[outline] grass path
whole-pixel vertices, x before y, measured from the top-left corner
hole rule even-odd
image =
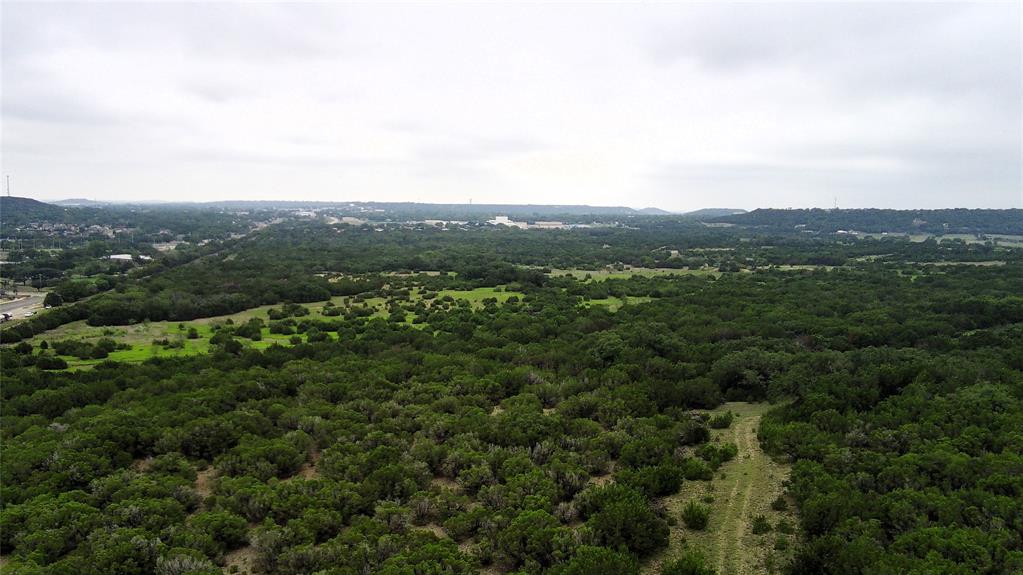
[[[689,531],[681,521],[672,529],[669,549],[650,563],[645,572],[657,574],[660,563],[686,547],[700,550],[719,575],[742,575],[777,572],[784,562],[789,551],[775,550],[775,543],[781,537],[789,549],[794,548],[794,535],[779,534],[776,529],[766,534],[756,535],[752,533],[751,524],[754,517],[764,515],[775,528],[782,519],[796,525],[791,503],[788,511],[774,511],[770,505],[783,491],[783,484],[789,474],[789,466],[774,461],[761,450],[757,434],[762,415],[773,406],[732,401],[716,409],[712,413],[731,411],[737,416],[729,429],[712,430],[712,443],[735,443],[739,450],[736,458],[722,465],[711,482],[700,481],[686,482],[679,494],[666,498],[664,502],[670,514],[678,518],[683,507],[692,500],[711,507],[710,522],[705,531]]]

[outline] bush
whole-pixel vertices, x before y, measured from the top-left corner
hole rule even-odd
[[[605,547],[582,546],[577,549],[576,553],[568,563],[559,569],[553,570],[558,575],[632,575],[639,572],[637,560],[629,553],[609,549]]]
[[[649,467],[643,467],[636,469],[624,469],[617,474],[616,481],[633,488],[639,491],[649,498],[659,497],[673,494],[679,491],[683,478],[683,471],[675,465],[660,465]]]
[[[730,410],[728,412],[714,416],[710,419],[709,424],[711,428],[718,429],[724,429],[729,428],[734,419],[734,415]]]
[[[702,458],[707,461],[710,467],[715,470],[723,463],[734,459],[738,452],[737,446],[733,443],[726,443],[719,446],[711,444],[707,444],[701,447],[697,450],[697,454]]]
[[[706,560],[703,555],[695,551],[685,551],[681,556],[676,559],[667,562],[662,565],[660,572],[661,575],[715,575],[714,569],[708,566]]]
[[[687,458],[682,463],[682,471],[686,480],[711,480],[713,477],[713,470],[703,460],[692,458]]]
[[[771,503],[771,508],[776,511],[785,511],[788,507],[787,502],[781,494]]]
[[[39,369],[48,370],[55,370],[66,369],[68,365],[65,360],[59,357],[46,355],[42,356],[39,356],[35,364]]]
[[[622,485],[612,484],[589,493],[580,504],[580,510],[588,519],[587,524],[592,531],[597,542],[601,545],[613,548],[625,547],[640,556],[646,555],[668,544],[669,529],[666,522],[655,514],[645,497],[635,490]]]
[[[752,532],[757,535],[767,533],[772,530],[772,526],[764,515],[759,515],[755,517],[752,523]]]
[[[705,529],[709,521],[709,508],[705,507],[694,502],[690,502],[682,509],[681,518],[689,529],[697,530],[701,530]]]

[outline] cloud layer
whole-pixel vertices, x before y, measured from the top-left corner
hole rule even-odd
[[[41,198],[84,197],[113,200],[299,199],[631,205],[683,210],[711,206],[842,207],[1018,207],[1023,206],[1020,3],[860,3],[527,5],[189,4],[67,4],[3,3],[3,172],[11,174],[15,193]]]

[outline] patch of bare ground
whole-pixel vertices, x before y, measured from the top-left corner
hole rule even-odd
[[[224,562],[223,573],[233,573],[237,575],[250,575],[255,573],[255,567],[257,559],[257,550],[252,546],[245,546],[229,552],[224,555]]]
[[[152,457],[147,457],[145,458],[138,458],[133,461],[130,467],[132,470],[141,473],[147,472],[152,463],[153,459]]]
[[[495,416],[499,415],[505,411],[504,408],[499,405],[495,405],[493,409],[490,414],[491,416]]]
[[[440,476],[436,476],[431,479],[431,486],[433,486],[441,489],[445,489],[457,492],[461,492],[462,490],[461,486],[454,480],[447,477]]]
[[[605,485],[611,481],[614,477],[615,463],[613,460],[609,465],[607,473],[591,476],[588,480],[588,484],[599,487]]]
[[[555,408],[543,408],[542,413],[547,416],[551,415],[555,413]]]
[[[439,538],[444,539],[449,538],[448,534],[444,530],[441,526],[435,523],[429,523],[424,525],[413,528],[423,531],[427,531],[432,533]]]
[[[213,485],[215,478],[215,468],[210,466],[196,473],[197,474],[194,486],[196,491],[204,500],[212,495]]]
[[[756,433],[762,416],[771,405],[731,402],[720,407],[712,413],[732,412],[737,416],[729,429],[712,430],[712,443],[735,443],[739,453],[733,460],[722,465],[711,481],[686,481],[679,493],[663,500],[669,514],[679,520],[683,506],[693,501],[711,508],[709,526],[703,531],[688,530],[681,520],[671,530],[669,548],[656,556],[644,567],[644,573],[658,573],[661,562],[676,555],[685,547],[699,549],[719,575],[747,575],[779,572],[788,552],[775,550],[775,542],[780,538],[788,539],[788,550],[794,547],[794,535],[779,534],[776,530],[758,536],[752,533],[751,525],[755,516],[764,515],[774,527],[783,519],[794,526],[797,522],[791,507],[785,511],[772,510],[771,503],[783,493],[790,470],[789,465],[776,462],[761,450]]]
[[[300,469],[299,474],[305,479],[309,480],[318,478],[319,474],[317,466],[319,461],[322,457],[321,451],[317,449],[313,449],[310,454],[309,461]]]
[[[312,480],[319,478],[319,473],[317,467],[318,462],[322,457],[322,453],[317,449],[313,449],[310,453],[307,461],[302,464],[296,473],[282,480],[283,481],[290,481],[295,479]]]

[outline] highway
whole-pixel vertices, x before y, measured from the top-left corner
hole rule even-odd
[[[22,295],[28,296],[14,301],[6,301],[0,304],[0,313],[8,313],[12,315],[12,320],[19,320],[24,318],[24,314],[30,311],[37,312],[43,310],[43,300],[46,293],[38,292],[26,292]]]

